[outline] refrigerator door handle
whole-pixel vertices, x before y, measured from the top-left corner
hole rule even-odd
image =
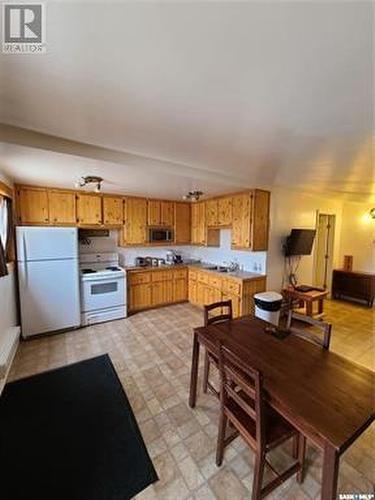
[[[26,241],[25,234],[23,234],[23,240],[22,238],[23,244],[24,262],[25,271],[24,275],[25,281],[25,285],[27,288],[28,284],[28,265],[26,255]]]

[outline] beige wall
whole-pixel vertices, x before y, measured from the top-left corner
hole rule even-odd
[[[292,228],[299,228],[314,229],[316,226],[317,213],[336,214],[336,221],[334,251],[334,266],[338,266],[340,255],[340,242],[342,202],[328,197],[316,195],[300,191],[282,188],[273,188],[271,190],[270,239],[269,250],[267,258],[267,287],[271,290],[280,290],[282,286],[284,270],[284,258],[282,252],[282,244]],[[314,260],[314,252],[311,256],[302,256],[297,274],[300,283],[309,284],[313,284]]]
[[[349,202],[343,203],[342,220],[342,227],[340,245],[340,266],[343,261],[343,255],[353,255],[353,269],[358,271],[375,272],[375,220],[371,219],[369,215],[369,211],[375,204],[368,204]]]

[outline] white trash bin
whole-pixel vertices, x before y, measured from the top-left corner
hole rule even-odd
[[[255,309],[255,316],[268,322],[278,326],[279,322],[280,311],[282,302],[282,294],[272,291],[264,292],[258,293],[254,295]]]

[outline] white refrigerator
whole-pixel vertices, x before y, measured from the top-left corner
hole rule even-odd
[[[78,258],[78,235],[77,228],[32,227],[16,227],[16,234],[17,254],[22,334],[24,338],[44,333],[77,327],[80,323],[80,304]]]

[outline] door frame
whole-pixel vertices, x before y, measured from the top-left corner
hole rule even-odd
[[[316,240],[314,246],[314,252],[313,263],[314,261],[313,280],[314,284],[318,286],[322,285],[316,281],[316,273],[318,262],[318,251],[317,253],[318,246],[317,242],[319,237],[319,222],[320,216],[328,216],[330,220],[330,224],[332,227],[332,231],[330,232],[331,250],[331,255],[326,270],[326,280],[325,286],[328,291],[330,296],[331,291],[332,277],[332,271],[334,267],[335,244],[336,228],[336,214],[316,210],[316,219],[315,223],[316,233]]]

